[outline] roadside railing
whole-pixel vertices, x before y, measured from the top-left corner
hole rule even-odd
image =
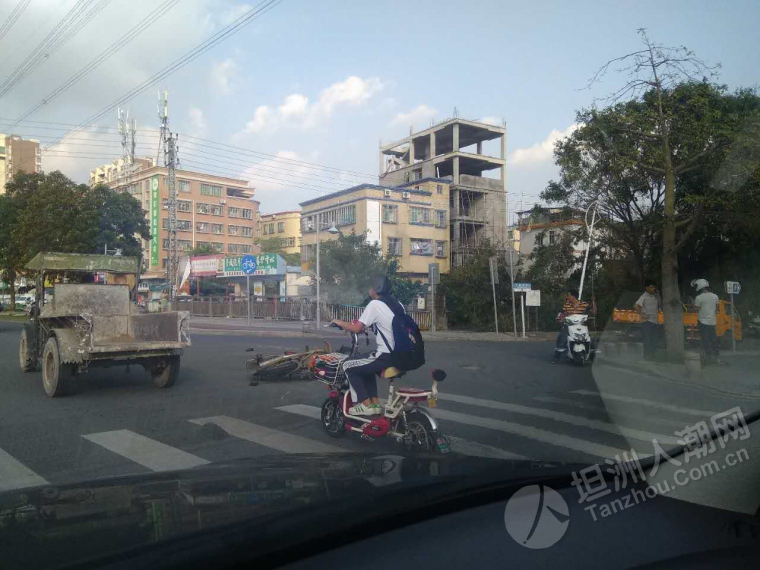
[[[252,301],[250,305],[251,317],[258,319],[271,319],[295,321],[316,321],[316,303],[309,300],[290,300],[268,299]],[[231,299],[207,297],[195,297],[191,299],[178,301],[174,304],[176,310],[189,312],[192,316],[207,317],[248,318],[248,307],[245,299]],[[321,303],[321,317],[324,324],[333,319],[338,319],[351,322],[359,317],[365,308],[360,306]],[[409,314],[422,330],[430,330],[431,316],[429,311],[409,310]]]

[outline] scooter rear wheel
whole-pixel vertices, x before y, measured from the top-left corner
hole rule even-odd
[[[324,401],[321,410],[321,418],[323,427],[329,436],[337,439],[342,437],[346,434],[345,424],[345,420],[343,416],[339,399],[330,397]]]

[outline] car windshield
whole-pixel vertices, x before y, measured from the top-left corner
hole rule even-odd
[[[539,473],[572,473],[576,500],[596,521],[610,491],[636,485],[689,502],[754,515],[760,504],[749,434],[760,411],[760,112],[756,56],[758,5],[747,3],[547,3],[543,8],[519,2],[307,2],[296,0],[6,0],[0,3],[0,449],[0,568],[64,565],[245,520],[343,503],[384,490],[492,478],[501,483]],[[714,463],[718,472],[697,475],[689,469]],[[682,467],[688,481],[672,483]]]

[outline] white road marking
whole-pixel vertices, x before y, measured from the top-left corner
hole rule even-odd
[[[81,436],[86,439],[145,467],[154,471],[167,471],[191,468],[209,463],[208,461],[191,454],[125,429],[98,433]]]
[[[642,405],[700,417],[704,419],[708,419],[719,412],[694,409],[660,402],[656,402],[644,399],[617,395],[606,393],[600,393],[587,390],[577,390],[572,393],[587,396],[591,396],[599,398],[603,400],[614,400],[629,403]]]
[[[585,410],[603,413],[608,413],[606,406],[602,403],[589,403],[579,402],[567,399],[552,397],[534,397],[533,400],[549,403],[553,403]],[[663,419],[658,416],[651,416],[646,418],[646,421],[650,421],[657,424],[667,425],[673,428],[680,429],[684,428],[684,422],[680,422],[676,420]],[[634,410],[629,413],[623,414],[624,416],[643,421],[643,417]]]
[[[448,436],[452,444],[452,450],[465,455],[494,458],[507,459],[529,459],[529,458],[502,449],[456,437]],[[321,410],[319,407],[300,404],[277,407],[276,409],[316,419],[321,419]]]
[[[590,419],[561,412],[515,404],[510,404],[496,401],[446,393],[438,396],[440,400],[450,401],[520,414],[534,416],[578,426],[606,432],[615,435],[623,435],[627,437],[650,442],[655,439],[662,443],[678,445],[678,439],[672,436],[625,427],[598,420]]]
[[[218,426],[231,435],[257,444],[288,453],[342,453],[346,451],[342,448],[255,424],[242,420],[226,416],[214,416],[210,417],[188,420],[192,423],[199,425],[212,423]]]
[[[2,449],[0,449],[0,491],[5,491],[47,484],[48,482]]]
[[[442,419],[473,426],[486,428],[513,434],[551,445],[577,451],[598,457],[607,458],[613,458],[617,455],[621,455],[625,452],[630,452],[630,449],[623,449],[596,443],[529,426],[467,414],[445,410],[437,408],[434,417]],[[650,455],[636,451],[641,459]]]

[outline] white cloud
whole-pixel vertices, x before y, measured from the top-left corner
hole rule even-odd
[[[548,136],[541,142],[526,148],[518,148],[508,155],[508,163],[512,166],[518,167],[525,166],[532,166],[543,163],[550,162],[553,158],[554,147],[557,141],[565,138],[570,135],[578,128],[578,124],[574,124],[562,131],[556,130],[552,130]]]
[[[232,88],[230,84],[232,78],[239,68],[234,59],[229,58],[213,66],[211,73],[211,79],[220,94],[226,95],[232,93]]]
[[[326,124],[337,110],[343,106],[358,107],[370,100],[384,86],[378,77],[364,79],[357,76],[351,76],[342,81],[334,83],[322,91],[315,102],[311,102],[307,96],[299,93],[289,94],[279,106],[260,105],[255,109],[253,118],[245,125],[244,133],[271,133],[285,127],[309,130]]]
[[[492,125],[496,126],[500,126],[503,124],[503,120],[501,118],[494,116],[486,116],[479,119],[478,118],[478,122]]]
[[[409,125],[421,127],[423,122],[434,117],[438,111],[422,103],[415,108],[405,113],[398,113],[390,122],[391,126],[403,125],[405,126]]]
[[[207,122],[202,110],[199,108],[193,107],[188,110],[190,127],[190,134],[194,136],[204,136],[207,126]]]
[[[259,133],[274,129],[273,121],[275,120],[274,111],[266,105],[258,106],[254,113],[253,119],[246,124],[245,132],[252,133]]]
[[[296,116],[300,116],[306,113],[308,107],[309,101],[306,96],[296,93],[286,97],[283,104],[278,109],[281,115],[285,118]]]

